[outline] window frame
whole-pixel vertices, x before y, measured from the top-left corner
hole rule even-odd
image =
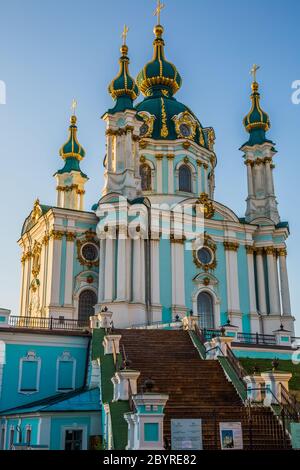
[[[76,359],[72,356],[70,352],[66,351],[62,353],[62,355],[57,358],[56,365],[56,391],[60,393],[67,393],[73,390],[75,390],[76,378]],[[72,388],[66,389],[59,388],[59,370],[60,364],[61,362],[65,363],[70,361],[73,365],[72,374]]]
[[[26,395],[31,395],[37,393],[39,393],[40,385],[41,360],[41,358],[36,355],[35,351],[28,351],[26,356],[20,358],[19,365],[19,370],[18,389],[18,393]],[[36,384],[36,386],[34,390],[26,390],[22,389],[23,367],[23,363],[33,362],[37,363]]]
[[[190,194],[193,193],[193,173],[190,167],[187,163],[183,162],[178,169],[178,191],[181,192]],[[183,190],[181,187],[181,183],[180,179],[181,173],[183,169],[186,169],[189,173],[189,190],[185,188]]]

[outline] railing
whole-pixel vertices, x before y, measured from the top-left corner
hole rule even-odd
[[[286,410],[291,420],[298,422],[299,422],[300,418],[300,406],[296,399],[292,396],[286,388],[281,384],[280,385],[281,403],[282,405]]]
[[[56,318],[50,317],[36,317],[14,316],[10,316],[8,322],[9,326],[13,328],[20,328],[53,330],[57,330],[80,331],[85,330],[89,328],[89,321],[67,319],[63,317]]]
[[[269,335],[254,333],[256,334],[250,333],[238,333],[238,341],[241,343],[251,344],[266,345],[276,345],[276,337],[273,335]]]
[[[248,375],[238,359],[234,354],[232,350],[229,345],[226,345],[226,348],[227,358],[230,364],[234,370],[240,380],[245,386],[246,388],[246,385],[244,381],[244,377]]]
[[[128,329],[153,329],[178,328],[182,328],[182,322],[179,320],[173,320],[175,321],[167,322],[159,321],[148,324],[146,323],[140,324],[136,324],[129,327]]]

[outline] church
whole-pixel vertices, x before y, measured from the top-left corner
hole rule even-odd
[[[2,450],[36,448],[55,450],[118,449],[183,449],[175,438],[174,421],[188,417],[202,420],[202,446],[216,450],[225,445],[218,433],[212,436],[212,428],[224,421],[241,423],[245,448],[289,448],[294,424],[299,422],[298,402],[288,388],[293,375],[287,366],[297,352],[287,266],[287,243],[289,224],[280,218],[273,176],[277,155],[275,144],[269,137],[270,118],[263,108],[257,78],[258,65],[253,66],[249,109],[243,121],[247,137],[240,147],[247,185],[245,214],[239,214],[215,199],[215,170],[217,163],[214,128],[201,121],[190,108],[176,99],[176,92],[184,86],[180,71],[168,60],[160,18],[162,6],[159,0],[152,54],[135,80],[130,74],[127,38],[128,28],[124,27],[118,73],[107,89],[115,104],[102,115],[106,125],[106,146],[103,156],[104,185],[92,208],[85,208],[85,186],[89,178],[84,172],[85,149],[80,142],[80,125],[74,101],[67,140],[60,149],[61,167],[54,175],[56,191],[51,204],[36,200],[23,225],[19,241],[21,260],[20,312],[13,317],[8,310],[0,308],[0,446]],[[261,361],[272,361],[274,369],[253,372],[252,367]],[[249,431],[246,408],[251,403],[256,428]],[[284,420],[275,415],[278,407],[286,413]],[[193,441],[186,448],[200,448]]]

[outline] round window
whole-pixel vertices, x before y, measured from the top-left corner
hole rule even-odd
[[[98,248],[95,244],[89,243],[84,244],[81,251],[82,252],[82,256],[85,260],[89,262],[93,262],[97,260],[98,258]]]
[[[213,256],[211,252],[208,248],[204,247],[200,249],[199,249],[197,253],[198,260],[204,265],[207,265],[211,263],[213,259]]]
[[[148,132],[149,130],[149,126],[145,123],[141,126],[140,130],[140,134],[141,136],[145,136]]]
[[[191,130],[190,126],[184,123],[180,125],[180,133],[185,137],[189,137],[191,134]]]

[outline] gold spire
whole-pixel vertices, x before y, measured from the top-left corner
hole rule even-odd
[[[253,82],[256,82],[256,76],[257,72],[260,68],[260,66],[256,64],[255,63],[252,67],[251,71],[250,72],[250,73],[253,77]]]
[[[122,37],[123,41],[123,46],[127,45],[126,44],[126,41],[129,30],[128,26],[125,23],[123,30],[121,37]]]
[[[161,3],[161,1],[159,0],[157,0],[157,6],[154,12],[154,16],[158,17],[157,18],[157,25],[160,25],[161,17],[161,11],[165,8],[165,4]]]

